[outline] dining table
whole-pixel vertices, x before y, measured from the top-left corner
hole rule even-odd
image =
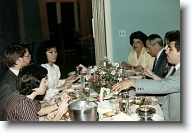
[[[128,113],[125,113],[119,110],[119,99],[116,97],[114,97],[110,88],[105,88],[110,90],[108,96],[107,94],[105,99],[105,96],[102,101],[99,101],[99,96],[98,92],[94,91],[94,89],[90,89],[90,93],[88,97],[85,96],[85,94],[83,98],[81,95],[83,93],[83,89],[85,88],[84,84],[80,83],[81,84],[73,84],[70,88],[66,89],[60,93],[65,93],[69,94],[71,92],[75,93],[76,97],[76,98],[71,100],[69,104],[74,103],[72,102],[83,101],[96,102],[98,105],[97,110],[98,116],[98,120],[96,121],[141,121],[143,120],[138,117],[136,110],[141,105],[135,104],[129,104],[129,109]],[[156,104],[148,105],[148,106],[153,108],[156,110],[154,115],[153,116],[150,121],[164,121],[163,112],[158,102],[154,103]],[[132,101],[139,96],[137,96],[134,90],[130,90],[128,93],[130,102]],[[115,112],[115,114],[109,117],[106,117],[103,115],[104,113],[112,111],[113,109]],[[50,104],[54,104],[57,100],[59,98],[59,94],[55,96],[54,96],[50,102]],[[65,121],[72,121],[69,119]],[[50,119],[48,118],[47,118],[48,120]]]
[[[146,95],[147,94],[140,95],[136,94],[135,89],[131,89],[115,93],[112,90],[111,86],[100,86],[99,89],[94,87],[94,84],[101,81],[104,83],[98,85],[103,85],[111,82],[112,81],[117,83],[117,82],[131,78],[139,79],[140,78],[145,78],[144,74],[140,72],[133,70],[125,70],[121,68],[119,63],[114,62],[110,62],[106,57],[100,61],[99,66],[91,66],[88,68],[81,64],[77,66],[82,68],[80,72],[74,73],[76,78],[67,82],[72,82],[72,86],[69,88],[64,90],[59,94],[56,95],[51,99],[50,104],[54,104],[63,92],[69,95],[73,94],[69,103],[69,105],[75,102],[84,101],[95,102],[97,106],[97,121],[164,121],[164,115],[161,107],[156,96]],[[108,114],[112,111],[112,115],[105,115]],[[124,99],[127,103],[122,103]],[[147,111],[142,110],[143,108],[148,110]],[[141,113],[144,113],[144,116],[141,116]],[[120,105],[126,104],[124,107]],[[67,120],[71,121],[70,120],[69,116]],[[71,113],[68,113],[68,117],[69,115]],[[147,114],[150,112],[151,114]],[[47,115],[50,116],[50,114]],[[101,79],[102,76],[102,81]],[[110,82],[109,81],[110,78]]]

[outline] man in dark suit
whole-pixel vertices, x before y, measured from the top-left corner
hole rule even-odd
[[[155,34],[152,34],[147,37],[146,45],[147,51],[152,57],[155,57],[155,59],[152,71],[153,71],[153,73],[162,78],[164,76],[162,75],[165,70],[168,63],[167,61],[165,52],[164,47],[163,41],[161,37],[159,35]]]
[[[170,33],[167,38],[168,38],[168,44],[166,44],[165,50],[167,61],[174,66],[175,73],[171,75],[170,76],[159,80],[141,79],[131,79],[122,81],[114,85],[112,88],[113,91],[117,91],[119,92],[123,90],[130,90],[134,88],[135,88],[136,94],[164,94],[162,106],[161,105],[164,115],[165,121],[180,121],[180,71],[180,31],[176,30],[177,31],[170,31]]]
[[[0,84],[0,119],[2,122],[3,118],[3,112],[6,102],[10,95],[14,93],[17,89],[16,88],[16,82],[17,76],[19,72],[20,69],[25,66],[29,65],[31,60],[31,56],[28,49],[21,46],[22,45],[17,44],[13,44],[13,45],[8,46],[5,52],[5,60],[8,67],[9,68],[2,79],[1,83]]]

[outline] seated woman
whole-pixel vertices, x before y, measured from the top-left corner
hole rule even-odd
[[[56,62],[58,53],[57,52],[57,44],[50,40],[45,40],[47,41],[43,41],[40,45],[37,52],[37,62],[42,66],[48,70],[48,89],[45,95],[44,100],[48,100],[47,101],[51,100],[52,97],[57,94],[63,90],[71,87],[72,86],[72,82],[66,82],[75,78],[74,76],[71,76],[65,79],[60,79],[61,73],[59,67],[54,63]]]
[[[147,65],[150,69],[152,69],[154,61],[155,58],[151,56],[151,55],[147,53],[147,51],[145,47],[145,44],[147,37],[144,33],[140,31],[135,31],[137,32],[133,32],[130,36],[130,44],[132,45],[133,49],[128,55],[128,63],[135,67],[136,70],[139,71],[143,72],[143,67],[144,69]]]
[[[53,120],[60,120],[63,115],[68,111],[68,102],[70,98],[64,92],[61,98],[61,102],[44,108],[41,108],[40,102],[39,102],[34,98],[39,95],[43,95],[46,91],[47,87],[47,70],[41,66],[36,64],[32,64],[32,65],[24,67],[19,73],[17,81],[17,91],[10,96],[6,104],[4,111],[4,120],[9,121],[20,121],[18,120],[25,121],[40,121],[47,120],[43,116],[50,112],[58,109],[57,113]]]

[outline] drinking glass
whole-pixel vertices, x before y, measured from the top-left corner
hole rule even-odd
[[[120,111],[126,114],[128,113],[129,109],[129,101],[124,99],[119,101],[119,105]]]
[[[115,100],[111,101],[111,105],[113,110],[116,110],[117,113],[120,109],[119,108],[119,100],[117,99],[113,99]]]
[[[84,91],[86,97],[89,97],[90,95],[90,89],[89,88],[85,88]]]
[[[129,111],[129,95],[128,91],[123,91],[121,95],[122,96],[122,100],[119,101],[119,105],[120,111],[124,112],[126,115]]]
[[[85,95],[82,88],[81,90],[80,88],[79,93],[79,101],[84,101],[85,99]]]

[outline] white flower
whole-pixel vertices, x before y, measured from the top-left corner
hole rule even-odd
[[[95,66],[91,69],[91,73],[95,73],[98,69],[98,68],[99,67]]]
[[[112,75],[115,75],[116,73],[115,69],[114,71],[113,69],[111,72]]]
[[[117,67],[121,66],[119,64],[119,63],[116,62],[113,64]]]

